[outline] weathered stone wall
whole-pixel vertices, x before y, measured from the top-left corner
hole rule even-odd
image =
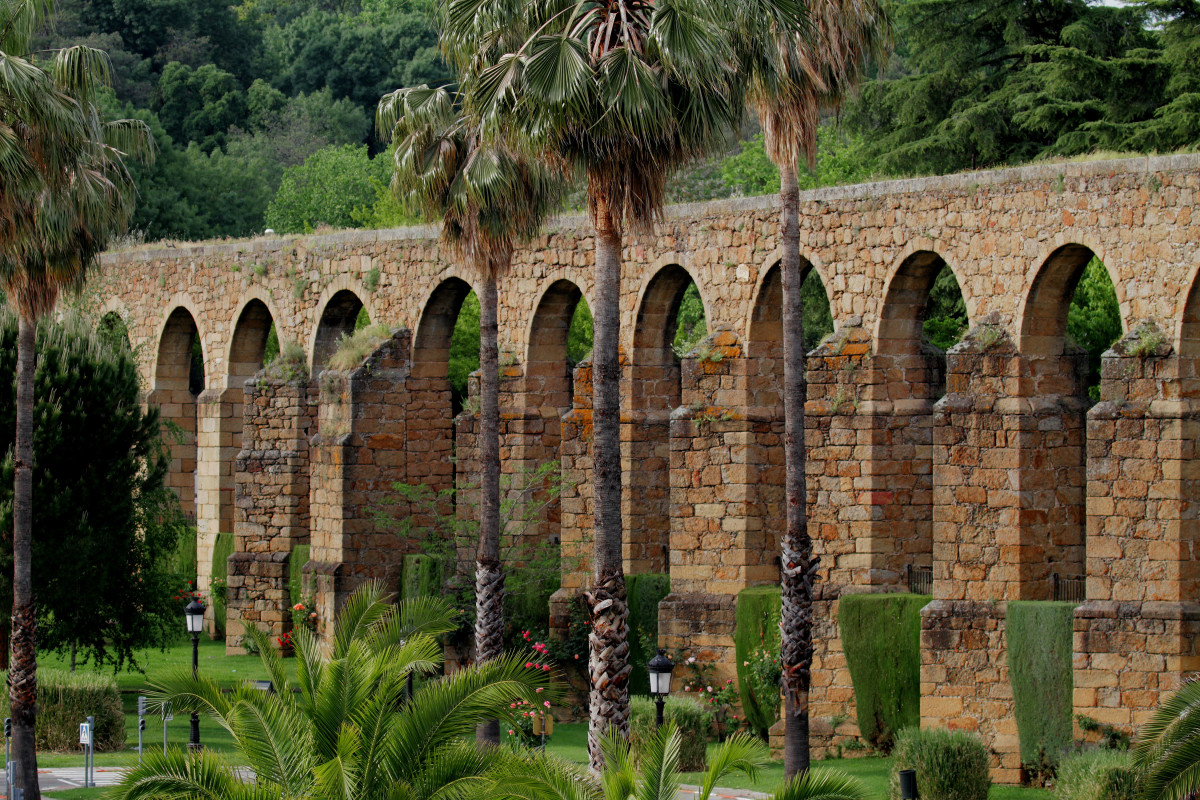
[[[251,623],[277,637],[290,630],[289,565],[294,546],[310,543],[310,473],[309,438],[316,428],[317,389],[301,376],[287,381],[264,374],[247,382],[244,391],[242,442],[244,446],[236,458],[235,551],[229,562],[227,601],[226,645],[231,652],[240,652],[243,626]]]
[[[1055,576],[1088,579],[1076,622],[1076,710],[1123,724],[1135,724],[1186,671],[1195,668],[1197,489],[1194,404],[1200,396],[1200,251],[1200,156],[1171,157],[1037,167],[821,190],[801,195],[801,251],[829,294],[836,334],[809,355],[808,470],[811,529],[822,560],[814,731],[834,743],[829,722],[854,709],[836,628],[837,598],[848,592],[905,590],[908,567],[932,567],[934,602],[923,616],[924,723],[978,729],[993,750],[998,778],[1013,779],[1017,760],[1003,637],[1007,601],[1050,598]],[[322,613],[327,619],[346,590],[369,576],[394,581],[407,544],[371,525],[390,480],[452,486],[456,445],[446,365],[454,317],[473,280],[470,270],[444,254],[429,228],[135,251],[107,256],[92,289],[128,323],[151,394],[191,437],[178,444],[172,482],[201,517],[202,544],[224,528],[233,475],[220,464],[238,444],[234,409],[265,318],[273,321],[282,341],[303,343],[316,373],[361,305],[375,321],[408,330],[375,355],[379,367],[320,377],[319,429],[310,445],[310,532]],[[730,675],[734,598],[743,587],[776,580],[782,501],[779,231],[774,197],[670,207],[659,224],[626,237],[621,297],[626,560],[629,570],[670,569],[673,593],[662,605],[661,644],[699,651]],[[562,218],[521,252],[501,286],[499,317],[504,369],[504,451],[511,472],[556,455],[562,462],[565,492],[535,531],[548,542],[560,535],[564,582],[552,615],[561,624],[569,599],[590,580],[590,367],[567,371],[566,331],[575,302],[592,294],[593,235],[583,218]],[[1071,291],[1091,257],[1100,257],[1113,280],[1125,330],[1146,322],[1163,334],[1155,348],[1119,347],[1107,361],[1100,404],[1087,413],[1076,355],[1064,336]],[[955,272],[973,333],[947,355],[923,347],[921,325],[932,282],[943,265]],[[669,352],[674,315],[688,281],[696,281],[711,339],[689,357]],[[199,405],[188,389],[185,355],[193,328],[204,347],[205,384]],[[460,481],[470,463],[473,419],[458,421]]]

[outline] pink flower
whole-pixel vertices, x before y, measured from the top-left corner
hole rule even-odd
[[[510,709],[515,709],[516,707],[516,703],[512,703],[511,705],[510,703]]]
[[[514,735],[514,731],[513,729],[509,729],[508,731],[508,735],[512,736]]]
[[[526,669],[531,668],[534,666],[532,662],[526,662],[525,667]]]
[[[536,693],[540,693],[544,691],[544,687],[539,687],[535,689],[535,690]]]
[[[551,669],[552,668],[548,665],[546,665],[543,667],[543,671],[550,671]]]
[[[577,654],[575,654],[574,657],[575,660],[577,660],[579,659],[579,655]]]
[[[550,708],[551,707],[551,703],[548,701],[544,701],[544,705],[546,708]]]
[[[692,664],[696,663],[696,659],[693,655],[687,659],[687,663]]]

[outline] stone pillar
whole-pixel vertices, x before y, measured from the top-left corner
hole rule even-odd
[[[282,381],[263,372],[247,383],[244,394],[242,448],[235,458],[235,549],[229,560],[229,583],[227,591],[226,652],[241,654],[243,627],[248,621],[276,637],[290,630],[289,563],[294,546],[309,543],[309,504],[310,482],[309,437],[314,429],[318,395],[315,387],[306,381]]]
[[[164,439],[171,453],[171,462],[165,484],[179,496],[181,511],[194,522],[196,518],[197,418],[196,397],[189,392],[187,375],[180,379],[159,377],[156,381],[156,388],[146,396],[146,405],[158,407],[164,427]]]
[[[592,363],[586,359],[575,368],[573,384],[573,408],[561,418],[559,456],[561,464],[562,491],[560,497],[560,530],[561,588],[552,595],[550,606],[550,635],[557,638],[564,637],[569,620],[570,604],[590,583],[593,521],[593,496],[591,443],[593,438],[592,423]]]
[[[733,676],[736,596],[745,587],[779,581],[776,559],[778,533],[764,526],[764,498],[760,491],[769,454],[762,441],[778,435],[773,418],[745,405],[746,362],[741,345],[731,332],[716,332],[705,339],[696,349],[703,357],[688,357],[682,364],[682,405],[672,413],[670,446],[671,522],[670,557],[671,592],[659,605],[659,643],[661,647],[683,649],[701,661],[715,663],[720,681]],[[766,501],[780,502],[769,495]]]
[[[1052,599],[1052,573],[1075,577],[1082,572],[1084,493],[1083,467],[1085,354],[1077,353],[1050,358],[1019,355],[996,320],[985,320],[947,354],[948,393],[935,407],[933,457],[934,462],[933,601],[922,613],[922,726],[962,728],[978,732],[992,753],[993,779],[1007,783],[1019,781],[1019,752],[1003,631],[1007,601]]]
[[[241,447],[243,389],[239,386],[223,390],[207,390],[197,397],[196,473],[195,480],[198,541],[197,552],[197,590],[207,594],[210,588],[213,551],[218,533],[232,533],[234,529],[234,462]]]
[[[412,400],[409,389],[411,332],[400,328],[358,366],[347,373],[328,369],[319,375],[320,397],[318,432],[311,439],[311,490],[312,548],[305,575],[312,578],[322,630],[326,632],[349,593],[368,580],[378,580],[388,592],[398,591],[403,554],[413,550],[417,544],[403,539],[387,519],[409,516],[408,504],[398,503],[393,487],[396,482],[414,483],[433,472],[443,481],[454,474],[449,452],[429,447],[431,427],[436,441],[452,444],[451,438],[442,436],[449,421],[444,414],[421,410]]]
[[[1173,355],[1165,337],[1151,324],[1143,324],[1114,345],[1104,356],[1102,366],[1102,400],[1088,414],[1087,601],[1075,610],[1074,711],[1131,732],[1149,719],[1167,695],[1177,689],[1187,674],[1200,670],[1200,562],[1196,561],[1200,532],[1196,499],[1200,481],[1195,443],[1200,433],[1200,410],[1195,399],[1181,395],[1182,372],[1193,368],[1189,360]]]

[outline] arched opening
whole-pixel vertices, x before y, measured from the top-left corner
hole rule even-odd
[[[463,410],[469,391],[469,376],[480,368],[481,334],[480,322],[481,312],[479,299],[472,289],[464,298],[455,319],[448,360],[448,374],[451,390],[451,405],[452,413],[455,417]]]
[[[235,324],[231,345],[229,361],[229,387],[240,389],[245,381],[251,378],[265,365],[268,343],[275,329],[272,317],[266,306],[262,301],[255,299],[246,304]],[[276,337],[274,350],[278,353],[278,341]]]
[[[179,306],[169,316],[160,338],[157,356],[154,389],[151,402],[159,406],[162,421],[166,430],[165,439],[171,446],[172,460],[167,483],[179,495],[183,512],[191,519],[195,519],[197,453],[196,448],[196,397],[205,389],[204,358],[198,328],[190,312]]]
[[[412,363],[409,381],[410,409],[420,409],[419,413],[410,413],[408,417],[408,439],[421,445],[409,451],[410,483],[424,483],[436,491],[452,487],[455,476],[455,416],[457,412],[454,387],[451,381],[452,353],[462,373],[460,391],[466,391],[466,376],[478,366],[479,332],[478,316],[474,318],[473,344],[474,358],[470,358],[472,336],[465,323],[459,334],[460,347],[454,348],[456,327],[467,298],[472,292],[470,285],[460,278],[450,278],[437,285],[421,315],[413,342]]]
[[[1031,462],[1029,487],[1022,492],[1024,505],[1035,512],[1024,515],[1020,532],[1024,554],[1021,566],[1022,594],[1031,598],[1084,599],[1086,574],[1087,410],[1100,396],[1100,356],[1122,335],[1122,322],[1115,289],[1106,267],[1091,249],[1076,242],[1057,248],[1043,262],[1034,278],[1022,317],[1020,351],[1029,362],[1029,395],[1038,398],[1040,411],[1034,411],[1038,433],[1030,432],[1023,449],[1042,457]]]
[[[874,456],[864,469],[872,488],[870,518],[866,526],[871,538],[872,565],[867,578],[874,584],[905,587],[916,593],[932,592],[934,540],[933,423],[934,403],[946,393],[947,349],[958,343],[969,328],[965,302],[953,270],[938,253],[924,249],[911,254],[901,262],[887,288],[880,315],[873,365],[886,385],[882,394],[891,402],[872,414],[876,432]]]
[[[120,315],[114,311],[110,311],[101,318],[97,326],[97,330],[101,338],[117,349],[132,350],[128,330],[128,326]]]
[[[543,408],[543,416],[559,418],[571,409],[573,400],[573,369],[579,362],[590,356],[593,338],[591,313],[579,287],[569,280],[557,280],[542,295],[532,319],[526,361],[524,390],[527,406]]]
[[[765,408],[773,408],[782,405],[783,363],[783,317],[782,275],[780,265],[776,262],[764,277],[751,313],[746,354],[755,361],[758,370],[752,370],[748,385],[749,404]],[[834,331],[831,308],[827,292],[819,274],[807,260],[802,259],[803,276],[801,287],[802,321],[804,345],[806,353],[815,348]]]
[[[625,540],[624,547],[625,571],[630,574],[667,572],[670,536],[670,415],[681,403],[681,358],[707,334],[707,317],[697,286],[689,273],[681,265],[673,264],[661,268],[652,278],[644,291],[636,319],[629,369],[629,418],[623,421],[622,441],[627,468],[623,500]]]
[[[330,358],[337,350],[342,339],[351,335],[358,329],[370,323],[362,300],[351,291],[342,289],[333,295],[324,308],[318,325],[313,352],[313,373],[315,374],[326,366]]]

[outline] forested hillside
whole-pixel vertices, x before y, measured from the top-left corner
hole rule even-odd
[[[194,239],[309,230],[319,226],[366,227],[414,222],[386,190],[391,166],[373,130],[374,107],[383,93],[406,85],[445,83],[450,74],[438,55],[431,0],[248,0],[230,7],[227,0],[58,0],[55,26],[43,32],[39,46],[50,49],[82,42],[108,50],[115,71],[109,111],[147,120],[161,151],[153,167],[137,167],[140,199],[133,227],[143,239]],[[830,115],[821,130],[819,157],[801,188],[904,175],[940,173],[1106,151],[1165,152],[1196,147],[1200,140],[1200,0],[1143,0],[1118,7],[1073,0],[895,0],[891,58],[874,66],[860,96]],[[750,122],[732,133],[727,151],[673,177],[670,199],[684,201],[777,191],[778,172],[764,155],[761,136]]]

